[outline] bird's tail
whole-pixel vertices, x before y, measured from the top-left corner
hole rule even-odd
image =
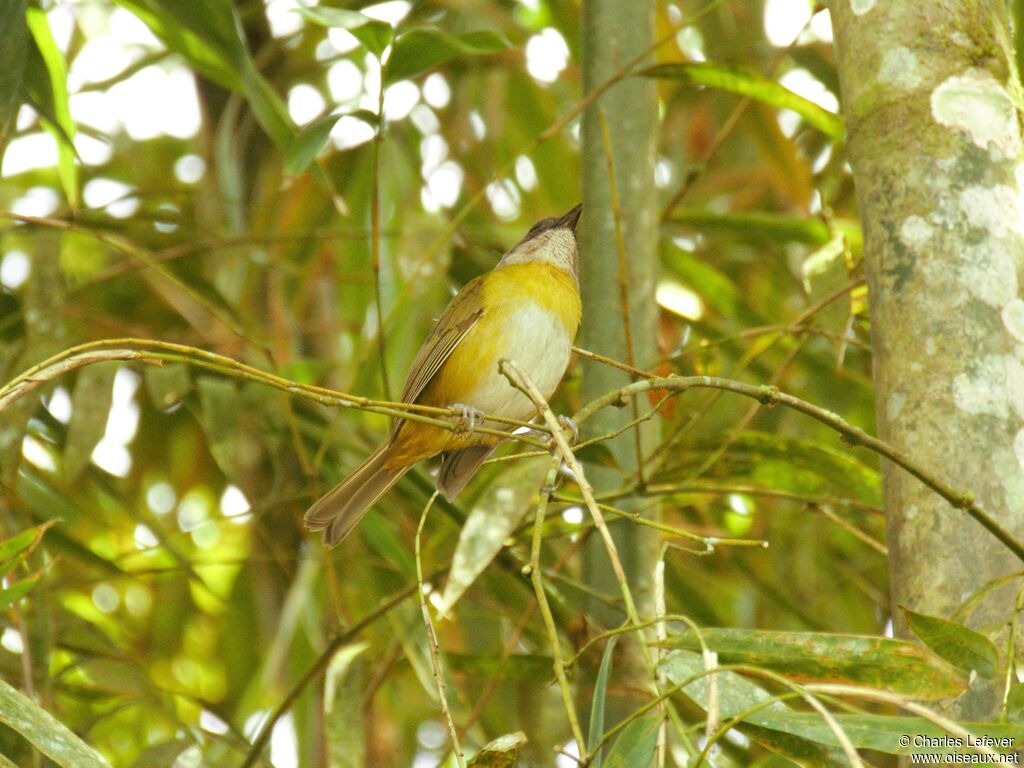
[[[303,518],[307,529],[317,531],[324,530],[324,543],[332,548],[346,537],[370,507],[408,471],[409,466],[388,467],[387,463],[390,453],[391,444],[385,444],[374,453],[346,479],[314,503]]]

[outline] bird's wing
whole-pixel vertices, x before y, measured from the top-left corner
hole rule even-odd
[[[481,278],[478,277],[464,287],[448,306],[438,321],[436,326],[419,351],[409,370],[401,398],[403,402],[412,403],[416,401],[455,349],[479,320],[484,311],[481,302]]]

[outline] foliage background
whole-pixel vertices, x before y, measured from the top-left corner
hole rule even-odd
[[[578,118],[545,133],[580,103],[580,7],[562,0],[348,4],[367,16],[329,29],[285,0],[196,3],[82,0],[3,5],[4,61],[0,106],[6,146],[0,192],[0,360],[5,380],[61,349],[103,338],[152,338],[217,352],[294,381],[382,399],[393,397],[415,350],[454,289],[486,268],[538,218],[567,210],[580,199]],[[383,415],[329,406],[195,367],[106,363],[65,375],[4,411],[1,430],[4,533],[59,519],[7,582],[43,572],[29,594],[4,614],[0,671],[116,766],[239,766],[266,717],[322,656],[333,636],[415,582],[413,534],[432,487],[428,466],[411,473],[336,552],[326,550],[300,526],[305,507],[364,458],[389,427]],[[682,21],[699,9],[666,1],[657,7],[655,64],[712,61],[734,86],[702,86],[699,71],[660,78],[660,357],[641,364],[660,373],[721,375],[780,387],[873,432],[871,366],[852,179],[844,158],[828,14],[798,0],[719,2],[692,27]],[[877,459],[844,446],[832,431],[800,415],[714,392],[692,392],[661,408],[661,462],[647,480],[668,525],[702,536],[764,540],[770,548],[714,546],[675,537],[664,556],[667,610],[709,627],[885,634],[891,624]],[[527,515],[506,551],[485,570],[438,629],[453,714],[469,754],[502,733],[527,733],[526,764],[552,764],[569,737],[533,592],[522,574],[544,459],[491,467],[455,504],[435,507],[423,533],[423,565],[437,598],[467,513],[504,503]],[[276,766],[429,765],[450,758],[420,610],[406,599],[343,647],[277,723],[264,757]],[[544,555],[563,644],[573,652],[606,627],[589,617],[573,553],[592,528],[569,482],[549,508]],[[772,764],[769,741],[733,731],[718,759],[724,763]],[[384,96],[377,54],[392,25],[449,36],[392,50]],[[16,730],[2,730],[0,752],[18,765],[48,764]],[[560,414],[579,410],[579,371],[572,370],[553,405]],[[703,732],[701,709],[683,707],[684,721]],[[371,139],[381,103],[387,120],[379,140]],[[673,739],[669,760],[686,761],[682,743]],[[597,447],[580,457],[599,464],[608,458]],[[796,103],[771,80],[811,99]],[[331,130],[317,162],[301,168]],[[597,667],[599,648],[580,662]]]

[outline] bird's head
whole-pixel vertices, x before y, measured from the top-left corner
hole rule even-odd
[[[503,256],[498,266],[535,261],[545,261],[567,272],[578,279],[578,248],[575,230],[582,211],[582,204],[578,204],[563,216],[546,218],[535,223],[524,237]]]

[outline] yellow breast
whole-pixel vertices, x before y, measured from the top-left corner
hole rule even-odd
[[[557,267],[539,261],[502,266],[481,277],[480,295],[483,313],[472,329],[460,342],[418,399],[421,404],[442,407],[459,404],[475,407],[487,413],[525,420],[535,413],[532,403],[500,374],[498,367],[501,358],[513,359],[523,368],[546,397],[552,395],[565,372],[581,317],[581,304],[577,286],[573,277]],[[402,431],[403,458],[422,457],[468,444],[467,439],[439,429],[408,423]]]

